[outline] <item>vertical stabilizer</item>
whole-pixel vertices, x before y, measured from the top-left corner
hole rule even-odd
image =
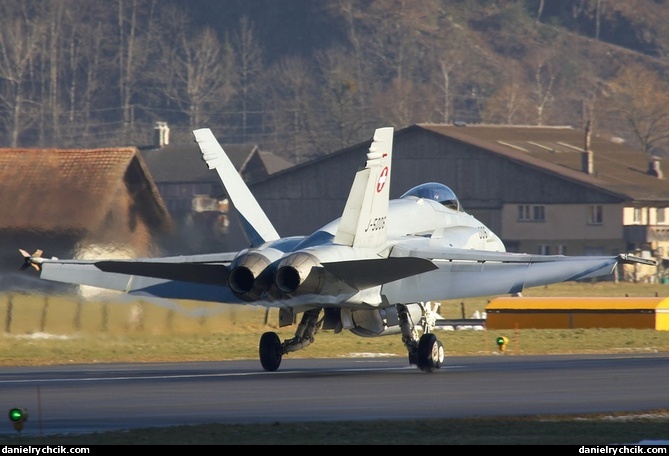
[[[192,131],[198,144],[204,159],[210,169],[216,169],[232,203],[240,215],[247,235],[253,246],[259,245],[265,242],[276,240],[280,238],[270,221],[252,194],[209,128],[205,128]]]
[[[389,202],[390,177],[394,129],[390,127],[377,129],[367,155],[366,167],[357,172],[346,203],[334,241],[338,244],[364,248],[374,248],[383,245],[386,240],[386,226]]]

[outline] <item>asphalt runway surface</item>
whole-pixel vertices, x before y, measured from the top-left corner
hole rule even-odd
[[[669,354],[623,355],[521,356],[504,354],[478,357],[447,357],[444,367],[431,373],[421,372],[403,357],[388,358],[294,359],[286,356],[277,372],[264,372],[257,360],[152,364],[103,364],[33,367],[0,367],[0,412],[16,407],[27,408],[29,415],[22,434],[29,435],[100,432],[113,430],[211,423],[251,423],[317,421],[419,419],[649,411],[669,408]],[[0,425],[0,435],[14,432],[7,416],[4,426]]]

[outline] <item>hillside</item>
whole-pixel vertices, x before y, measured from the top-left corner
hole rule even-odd
[[[6,146],[94,147],[150,144],[155,120],[169,122],[173,142],[190,141],[192,128],[212,126],[227,143],[255,143],[297,162],[369,139],[367,133],[382,124],[399,128],[416,123],[488,123],[522,125],[571,125],[580,128],[590,120],[597,135],[613,133],[638,146],[644,153],[663,154],[667,148],[669,80],[666,57],[669,46],[669,11],[664,0],[560,0],[506,0],[335,0],[324,2],[301,0],[140,1],[136,2],[75,0],[43,6],[38,0],[0,4],[0,41],[5,51],[0,54],[0,132]]]

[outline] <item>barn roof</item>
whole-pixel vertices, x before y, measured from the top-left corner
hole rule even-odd
[[[592,153],[593,173],[589,174],[583,171],[582,157],[585,147],[585,132],[569,127],[534,127],[475,125],[463,126],[420,124],[414,127],[424,129],[452,139],[468,143],[504,157],[542,170],[583,185],[593,186],[617,195],[623,199],[641,204],[669,204],[669,180],[648,173],[651,160],[661,161],[658,157],[650,157],[637,149],[616,138],[591,135],[589,149]]]
[[[0,149],[0,229],[67,230],[83,230],[102,222],[114,200],[122,192],[130,192],[140,208],[139,212],[150,226],[161,228],[169,224],[169,215],[144,163],[136,148],[107,148],[102,149],[68,150],[46,149]]]

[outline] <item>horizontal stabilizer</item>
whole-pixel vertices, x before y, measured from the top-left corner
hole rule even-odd
[[[437,266],[430,261],[422,258],[415,258],[408,257],[404,258],[392,258],[345,261],[322,264],[324,268],[338,277],[352,287],[356,289],[361,290],[437,269]]]
[[[93,264],[103,272],[108,272],[163,279],[212,285],[220,285],[226,283],[229,268],[221,264],[176,263],[127,261],[120,261],[109,260],[105,261],[98,261]]]

